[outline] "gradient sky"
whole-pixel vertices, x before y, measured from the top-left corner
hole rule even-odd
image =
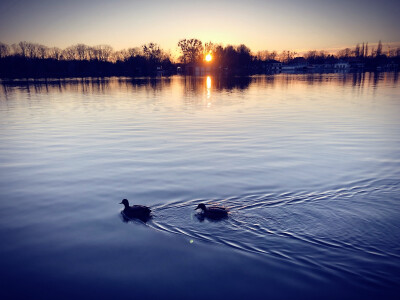
[[[0,4],[0,41],[10,44],[25,40],[62,48],[78,43],[84,43],[89,45],[108,44],[117,50],[141,45],[152,41],[157,43],[167,50],[176,51],[178,39],[196,37],[204,42],[209,41],[226,44],[245,44],[255,51],[267,49],[280,51],[285,49],[296,50],[328,49],[342,48],[364,42],[375,43],[381,40],[385,43],[398,43],[400,39],[400,1],[379,0],[375,1],[349,0],[326,1],[322,0],[292,0],[200,1],[176,0],[164,1],[154,0],[150,1],[104,0],[70,0],[66,1],[48,0],[2,0]]]

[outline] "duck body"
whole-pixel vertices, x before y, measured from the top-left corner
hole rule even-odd
[[[141,205],[135,205],[129,206],[129,202],[127,199],[123,199],[121,203],[119,203],[124,205],[124,209],[122,212],[126,217],[131,218],[137,218],[142,220],[145,219],[149,219],[150,217],[151,209],[145,206]]]
[[[206,207],[204,203],[203,205],[202,203],[198,205],[195,210],[200,209],[201,209],[201,213],[204,217],[212,219],[222,219],[228,217],[228,209],[227,209],[223,207],[214,206]]]

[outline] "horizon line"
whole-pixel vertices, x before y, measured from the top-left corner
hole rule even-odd
[[[220,45],[224,47],[231,46],[236,47],[234,46],[244,45],[250,49],[251,53],[255,55],[259,52],[265,51],[272,52],[282,53],[284,51],[289,51],[294,52],[298,55],[303,55],[310,51],[315,51],[319,52],[323,51],[333,55],[339,51],[348,48],[352,49],[358,45],[362,45],[363,43],[368,44],[369,47],[376,47],[379,43],[379,41],[370,43],[371,42],[365,41],[357,42],[352,45],[344,45],[322,48],[310,48],[306,49],[302,48],[293,48],[289,49],[276,50],[272,48],[267,48],[255,50],[252,49],[244,43],[234,44],[218,42],[214,42],[210,41],[204,42],[202,40],[198,39],[200,41],[204,44],[210,42],[216,45]],[[152,41],[142,44],[138,46],[134,46],[122,48],[116,48],[109,44],[103,43],[92,45],[87,44],[83,42],[74,43],[65,47],[54,46],[50,46],[36,42],[31,41],[23,40],[17,42],[11,43],[4,42],[0,40],[0,42],[5,44],[11,46],[15,44],[17,45],[21,42],[25,42],[44,46],[48,48],[58,48],[62,50],[69,48],[69,47],[81,44],[91,47],[102,46],[109,46],[115,51],[121,51],[131,49],[140,48],[145,45],[153,43],[159,46],[162,50],[171,55],[171,58],[178,59],[180,50],[177,44],[174,49],[168,48],[163,48],[162,45],[156,42]],[[400,47],[400,41],[383,42],[380,40],[382,44],[383,50],[387,50],[393,47],[395,48]],[[191,39],[190,37],[185,39]]]

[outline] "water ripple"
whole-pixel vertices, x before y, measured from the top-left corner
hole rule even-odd
[[[381,244],[374,239],[367,239],[372,235],[379,235],[382,229],[375,224],[386,227],[384,231],[397,230],[393,224],[371,217],[375,211],[379,211],[381,206],[373,196],[378,189],[380,193],[400,188],[398,180],[371,180],[350,183],[344,186],[320,192],[272,193],[237,196],[221,199],[196,199],[159,204],[153,207],[155,217],[148,225],[154,229],[208,242],[224,245],[231,248],[261,256],[283,259],[307,268],[327,268],[338,276],[343,277],[350,275],[377,283],[393,283],[394,278],[387,278],[382,274],[374,274],[373,265],[396,261],[400,264],[399,242],[394,240],[392,245]],[[229,219],[218,222],[206,220],[202,223],[195,217],[194,206],[200,202],[222,205],[230,209]],[[351,207],[348,203],[351,198]]]

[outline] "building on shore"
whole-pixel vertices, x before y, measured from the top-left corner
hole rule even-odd
[[[334,69],[337,70],[350,70],[350,64],[348,62],[342,61],[340,61],[334,64]]]
[[[276,60],[272,59],[270,60],[266,60],[263,64],[263,69],[267,72],[271,72],[276,73],[281,72],[282,68],[282,63]]]

